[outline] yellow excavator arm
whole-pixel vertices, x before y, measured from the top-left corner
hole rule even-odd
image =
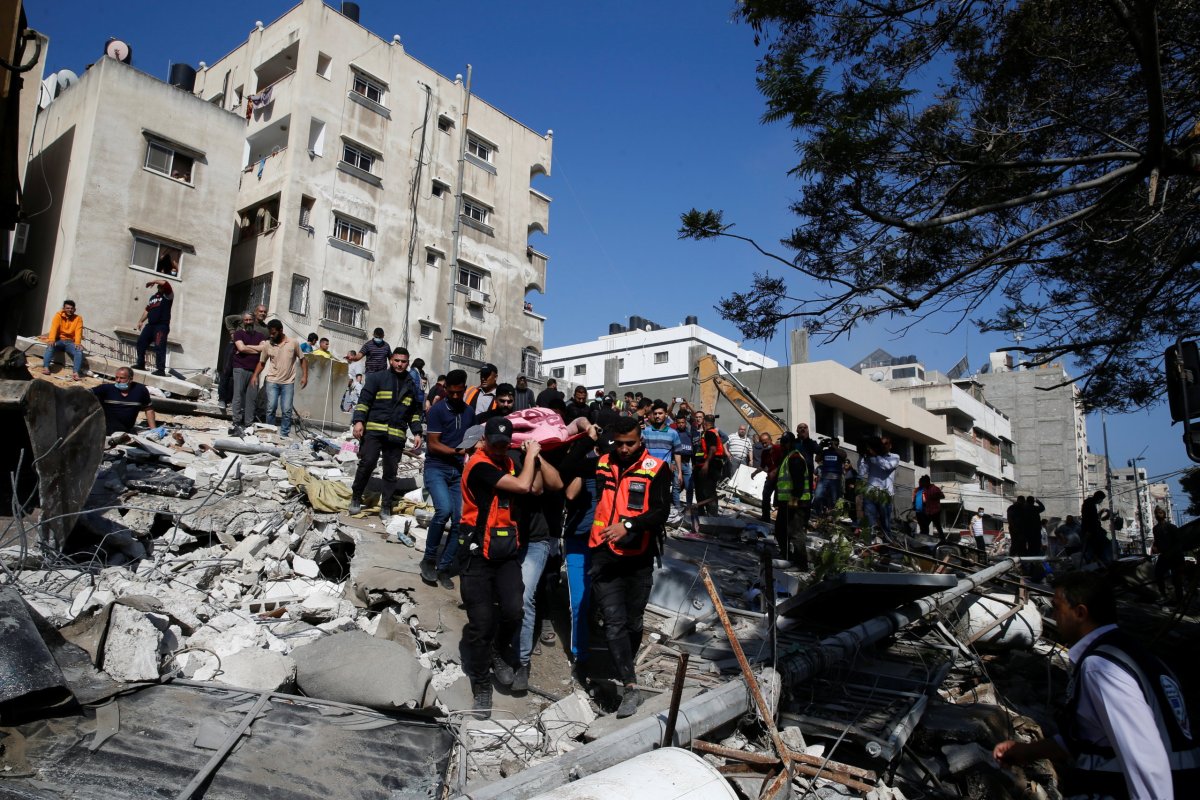
[[[756,434],[767,432],[775,440],[786,431],[786,425],[759,401],[747,390],[732,379],[720,375],[719,363],[715,355],[707,355],[697,362],[696,381],[699,385],[701,409],[706,415],[715,413],[718,396],[723,396],[738,412]]]

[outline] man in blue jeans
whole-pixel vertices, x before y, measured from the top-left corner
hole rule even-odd
[[[300,389],[306,388],[308,376],[308,365],[297,341],[284,335],[282,322],[276,318],[267,323],[268,339],[263,343],[259,362],[251,379],[256,384],[265,367],[265,389],[267,408],[266,420],[269,425],[277,424],[276,408],[280,406],[280,431],[283,437],[289,437],[292,420],[293,400],[296,378],[296,363],[300,365]]]
[[[464,462],[464,451],[460,446],[466,431],[475,424],[475,411],[463,401],[467,380],[466,372],[457,368],[446,375],[443,400],[429,407],[426,417],[426,453],[424,469],[424,484],[434,504],[435,512],[428,529],[424,556],[420,565],[422,580],[431,585],[439,583],[446,589],[454,589],[450,571],[458,549],[458,526],[461,514],[462,500],[461,482]],[[444,538],[445,550],[438,554]]]

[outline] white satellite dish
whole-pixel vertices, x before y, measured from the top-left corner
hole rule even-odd
[[[882,371],[875,371],[870,375],[870,379],[875,382],[879,382],[883,381],[885,376]]]
[[[74,72],[68,69],[63,69],[46,77],[41,84],[38,103],[40,109],[44,109],[68,87],[78,82],[79,78]]]
[[[78,82],[79,78],[76,73],[68,69],[64,69],[55,73],[60,93],[68,87]]]

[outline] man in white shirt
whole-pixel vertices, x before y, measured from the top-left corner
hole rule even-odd
[[[970,521],[970,529],[976,544],[976,548],[981,558],[986,554],[986,543],[984,537],[984,508],[980,507]]]
[[[1160,660],[1118,630],[1116,604],[1110,584],[1101,573],[1070,572],[1056,579],[1052,611],[1061,638],[1072,645],[1067,656],[1073,666],[1059,736],[1028,743],[1007,740],[996,745],[992,755],[1005,766],[1046,758],[1068,762],[1059,772],[1063,797],[1130,798],[1134,800],[1168,800],[1184,796],[1182,786],[1193,792],[1200,777],[1200,749],[1193,738],[1182,690],[1176,678]]]
[[[749,463],[749,458],[753,448],[753,440],[747,436],[747,425],[739,425],[736,434],[729,436],[726,446],[730,459],[731,472],[735,473],[740,466]]]

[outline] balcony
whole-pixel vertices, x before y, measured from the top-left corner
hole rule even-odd
[[[269,126],[273,120],[289,115],[292,108],[291,88],[293,81],[293,73],[288,73],[269,85],[265,85],[256,93],[245,98],[235,111],[247,116],[248,130],[252,133]],[[256,107],[252,101],[254,97],[262,98],[265,102],[261,103]]]
[[[529,231],[537,231],[543,234],[548,234],[550,204],[552,200],[549,196],[530,188]]]

